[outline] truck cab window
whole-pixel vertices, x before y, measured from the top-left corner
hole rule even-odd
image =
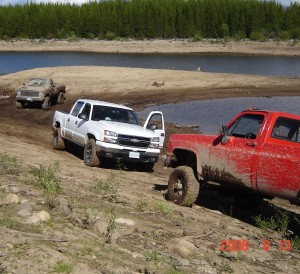
[[[85,102],[80,101],[78,102],[77,102],[71,113],[71,115],[77,117],[77,114],[78,116],[80,110],[82,107],[84,103]]]
[[[230,125],[227,130],[228,134],[228,135],[240,138],[255,139],[256,139],[263,121],[264,120],[264,116],[260,114],[246,114],[241,116]]]
[[[300,121],[288,118],[282,117],[278,117],[276,121],[273,129],[271,135],[272,138],[285,140],[293,142],[300,142]]]
[[[89,119],[91,109],[91,105],[88,103],[87,102],[83,109],[81,113],[85,114],[86,118]]]

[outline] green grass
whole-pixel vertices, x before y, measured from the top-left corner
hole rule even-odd
[[[172,212],[171,208],[165,203],[159,201],[154,204],[154,210],[157,212],[167,216],[170,216]]]
[[[9,218],[5,217],[6,218],[0,219],[0,226],[3,226],[8,228],[14,230],[25,232],[38,233],[38,234],[42,233],[42,229],[40,225],[36,225],[23,223],[13,220]]]
[[[15,157],[8,155],[10,154],[5,153],[1,153],[0,156],[0,174],[8,174],[19,175],[22,171],[22,161],[19,160]]]
[[[70,264],[62,262],[58,263],[54,266],[54,271],[58,273],[71,273],[72,269],[73,271],[73,266]]]
[[[108,225],[106,231],[107,229],[106,235],[105,233],[106,239],[106,243],[110,243],[112,242],[112,238],[113,234],[116,229],[116,224],[115,219],[116,221],[117,215],[114,207],[109,210],[107,210],[106,209],[105,214],[109,219]]]
[[[60,179],[57,174],[59,168],[59,164],[60,163],[56,162],[52,165],[46,166],[42,165],[38,168],[33,167],[30,171],[29,174],[33,176],[33,180],[30,182],[34,185],[43,190],[45,195],[52,195],[56,196],[61,192]]]
[[[121,182],[119,177],[112,173],[110,173],[110,175],[105,180],[97,178],[94,179],[94,189],[96,192],[100,194],[104,197],[108,197],[115,196],[120,186]]]
[[[254,217],[254,220],[257,226],[261,229],[266,233],[269,229],[277,231],[284,238],[287,234],[288,226],[289,222],[289,218],[288,214],[284,211],[280,210],[277,210],[276,214],[272,217],[263,219],[261,215],[257,216]]]

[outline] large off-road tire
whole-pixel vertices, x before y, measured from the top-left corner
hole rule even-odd
[[[57,102],[55,103],[59,104],[63,104],[65,100],[65,97],[63,92],[60,92],[57,98]]]
[[[58,150],[64,150],[65,148],[65,144],[64,140],[61,136],[61,130],[60,128],[56,128],[55,130],[54,128],[53,135],[53,149]]]
[[[94,139],[89,139],[86,144],[84,150],[84,161],[85,165],[92,167],[96,167],[100,165],[100,160],[98,156],[97,157],[96,148],[96,143]]]
[[[174,170],[170,176],[168,183],[168,196],[170,200],[179,205],[187,206],[191,206],[197,199],[199,194],[199,190],[200,186],[194,175],[193,169],[189,167],[185,166],[179,166]]]
[[[50,97],[46,97],[43,103],[42,104],[42,109],[45,110],[49,110],[51,106],[51,102]]]
[[[16,107],[17,109],[21,109],[24,108],[24,102],[22,101],[16,101]]]

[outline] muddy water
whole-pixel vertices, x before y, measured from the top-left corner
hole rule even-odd
[[[176,123],[182,125],[197,125],[199,126],[198,130],[203,133],[212,134],[216,134],[220,129],[222,124],[225,124],[231,120],[237,113],[250,107],[253,107],[266,110],[281,111],[287,112],[300,115],[300,96],[294,96],[292,97],[276,97],[268,98],[264,97],[250,98],[233,98],[223,99],[205,100],[188,102],[173,104],[175,103],[156,106],[152,106],[145,109],[142,112],[138,113],[141,118],[146,118],[150,111],[155,110],[160,110],[164,113],[165,121]]]

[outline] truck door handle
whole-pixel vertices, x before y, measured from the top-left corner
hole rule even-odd
[[[164,136],[166,135],[163,133],[161,133],[162,138]]]
[[[258,144],[255,142],[251,143],[253,142],[247,142],[246,145],[252,147],[254,147]]]
[[[70,118],[68,118],[67,120],[69,123],[70,119]]]
[[[77,122],[76,120],[75,125],[77,125],[78,121]]]

